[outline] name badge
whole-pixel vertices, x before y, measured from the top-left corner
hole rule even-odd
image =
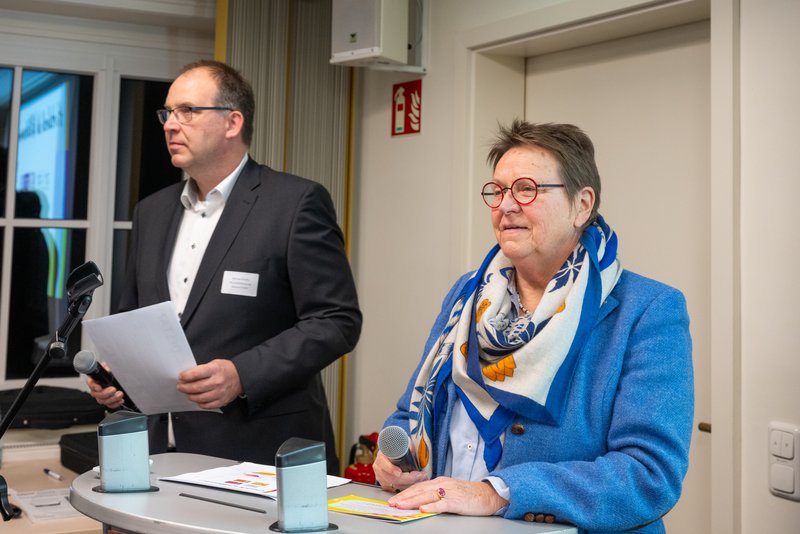
[[[232,271],[224,271],[221,292],[221,293],[252,297],[256,297],[259,277],[258,273],[251,273]]]

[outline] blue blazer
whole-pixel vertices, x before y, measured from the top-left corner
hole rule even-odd
[[[601,308],[597,323],[581,352],[572,383],[562,424],[554,427],[517,416],[504,434],[502,461],[491,475],[502,478],[510,489],[510,502],[504,517],[519,520],[529,512],[555,515],[556,522],[575,524],[584,532],[665,532],[660,518],[676,504],[687,469],[693,417],[693,375],[689,320],[683,295],[676,289],[624,270],[621,278]],[[452,381],[448,381],[448,408],[434,432],[434,476],[443,475],[448,447],[448,428],[455,398]],[[453,304],[469,276],[463,276],[446,297],[424,349],[423,358],[441,332]],[[395,411],[385,424],[408,427],[408,403],[419,365]]]

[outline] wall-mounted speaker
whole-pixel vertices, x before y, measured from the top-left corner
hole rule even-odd
[[[332,50],[330,63],[357,66],[384,65],[405,65],[408,61],[408,39],[409,15],[408,0],[332,0]]]

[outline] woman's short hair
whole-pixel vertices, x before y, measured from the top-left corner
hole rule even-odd
[[[488,153],[487,162],[495,169],[500,159],[512,148],[530,146],[537,146],[550,152],[558,162],[562,179],[569,198],[574,198],[581,189],[588,186],[595,191],[595,203],[587,225],[595,220],[600,205],[601,183],[595,160],[594,146],[590,138],[579,128],[571,124],[543,123],[538,124],[516,119],[509,128],[500,125],[498,134]]]
[[[216,106],[228,107],[240,111],[244,118],[242,130],[242,138],[244,143],[249,146],[252,139],[255,104],[253,91],[251,85],[238,71],[226,64],[215,60],[201,60],[185,65],[181,71],[181,74],[195,69],[204,68],[208,70],[217,84],[218,93]]]

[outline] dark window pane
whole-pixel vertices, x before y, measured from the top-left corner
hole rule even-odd
[[[40,196],[41,208],[40,218],[57,220],[72,219],[85,219],[87,212],[89,155],[91,131],[92,96],[93,77],[86,76],[24,70],[22,77],[22,92],[20,112],[16,175],[16,191],[34,191]],[[23,216],[17,212],[16,217]]]
[[[133,208],[138,201],[156,191],[181,180],[182,175],[180,170],[172,166],[166,146],[163,129],[156,117],[155,111],[163,106],[171,83],[164,82],[122,79],[121,83],[115,211],[115,221],[131,221]]]
[[[10,300],[9,327],[6,379],[28,378],[46,347],[53,332],[60,327],[67,314],[68,302],[64,285],[68,273],[85,262],[86,230],[57,228],[15,228],[14,235]],[[52,360],[44,373],[45,377],[75,376],[71,361],[80,348],[81,325],[74,329],[67,342],[67,359]],[[57,242],[62,244],[61,249],[56,246]]]
[[[10,131],[10,110],[11,96],[13,81],[13,70],[8,68],[0,68],[0,194],[0,217],[5,217],[5,200],[6,184],[8,168],[8,158]]]

